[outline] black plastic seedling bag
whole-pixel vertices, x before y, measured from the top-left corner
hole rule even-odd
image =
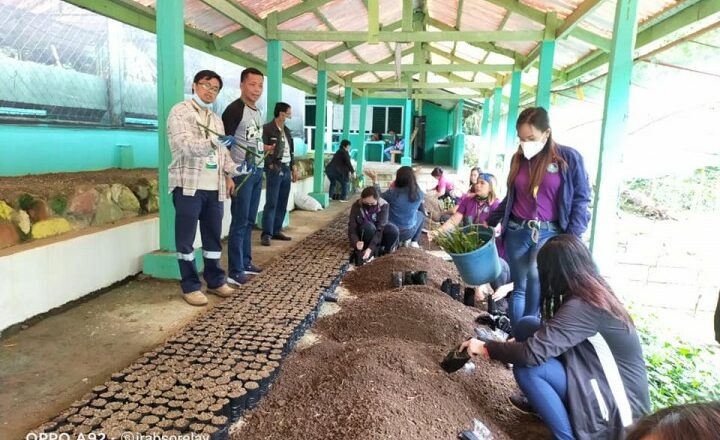
[[[460,345],[459,345],[448,353],[440,364],[444,371],[450,373],[454,373],[460,369],[470,360],[470,356],[467,350],[460,351]]]

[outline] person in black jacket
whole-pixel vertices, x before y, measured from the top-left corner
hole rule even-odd
[[[352,250],[363,251],[362,259],[367,260],[374,255],[391,253],[398,247],[399,231],[396,225],[388,222],[389,210],[389,204],[380,197],[376,187],[367,187],[361,193],[360,199],[351,207],[348,225],[348,235]]]
[[[340,142],[339,148],[324,170],[330,182],[330,195],[333,200],[339,200],[343,202],[347,201],[347,197],[350,175],[355,172],[350,159],[349,151],[351,146],[350,141],[345,139]],[[341,191],[339,196],[335,196],[335,182],[341,185]]]
[[[650,410],[647,373],[639,338],[630,316],[598,271],[587,248],[575,235],[562,234],[549,239],[539,252],[537,260],[541,290],[541,311],[545,320],[541,322],[536,316],[527,316],[519,320],[514,329],[516,341],[511,342],[483,341],[473,338],[461,344],[472,356],[481,354],[492,359],[513,364],[516,381],[527,398],[526,404],[540,415],[555,437],[559,439],[619,439],[624,437],[625,429]],[[524,406],[512,398],[512,403],[519,407]]]
[[[274,119],[263,126],[262,133],[262,139],[265,146],[265,150],[269,152],[265,160],[266,189],[265,204],[263,210],[263,230],[261,236],[261,245],[270,246],[272,239],[287,241],[292,239],[281,231],[287,208],[291,186],[291,182],[297,182],[297,171],[294,164],[294,143],[290,129],[285,125],[285,121],[292,118],[292,109],[289,104],[282,102],[277,102],[274,109]]]

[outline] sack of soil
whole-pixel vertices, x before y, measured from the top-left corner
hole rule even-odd
[[[461,345],[459,345],[448,353],[440,364],[443,369],[444,370],[449,373],[453,373],[459,370],[470,360],[470,356],[466,349],[461,351]]]

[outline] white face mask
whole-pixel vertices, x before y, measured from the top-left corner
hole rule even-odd
[[[211,108],[212,104],[213,103],[207,103],[203,101],[200,97],[195,94],[193,94],[192,97],[193,100],[199,105],[204,108],[209,109]]]
[[[544,147],[547,140],[542,140],[540,141],[528,141],[520,142],[521,147],[523,151],[523,155],[529,160],[533,157],[537,155]]]

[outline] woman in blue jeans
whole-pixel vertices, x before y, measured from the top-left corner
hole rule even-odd
[[[381,194],[382,198],[389,203],[389,222],[397,226],[399,230],[399,240],[402,245],[419,248],[419,240],[425,220],[424,207],[424,194],[417,183],[413,169],[407,165],[397,169],[395,181],[388,190]],[[372,179],[374,185],[380,193],[377,177],[377,173],[368,169],[365,174]]]
[[[509,317],[514,328],[522,317],[539,315],[540,289],[536,262],[538,252],[548,239],[561,233],[567,233],[580,237],[586,229],[590,218],[588,207],[590,201],[591,189],[581,155],[574,149],[558,144],[553,140],[548,113],[543,107],[526,108],[519,116],[515,125],[521,144],[512,159],[507,182],[508,193],[505,198],[489,217],[487,222],[491,226],[502,225],[506,259],[510,267],[514,288],[510,300]]]
[[[522,409],[532,408],[538,413],[557,439],[622,439],[626,429],[650,410],[647,374],[639,338],[631,318],[610,287],[598,272],[589,251],[576,235],[562,234],[549,239],[539,252],[537,260],[542,296],[542,321],[535,316],[527,316],[519,320],[514,329],[516,340],[512,342],[482,341],[472,338],[461,345],[472,355],[480,355],[514,365],[513,371],[517,382],[527,399],[525,404],[511,398],[511,402]]]

